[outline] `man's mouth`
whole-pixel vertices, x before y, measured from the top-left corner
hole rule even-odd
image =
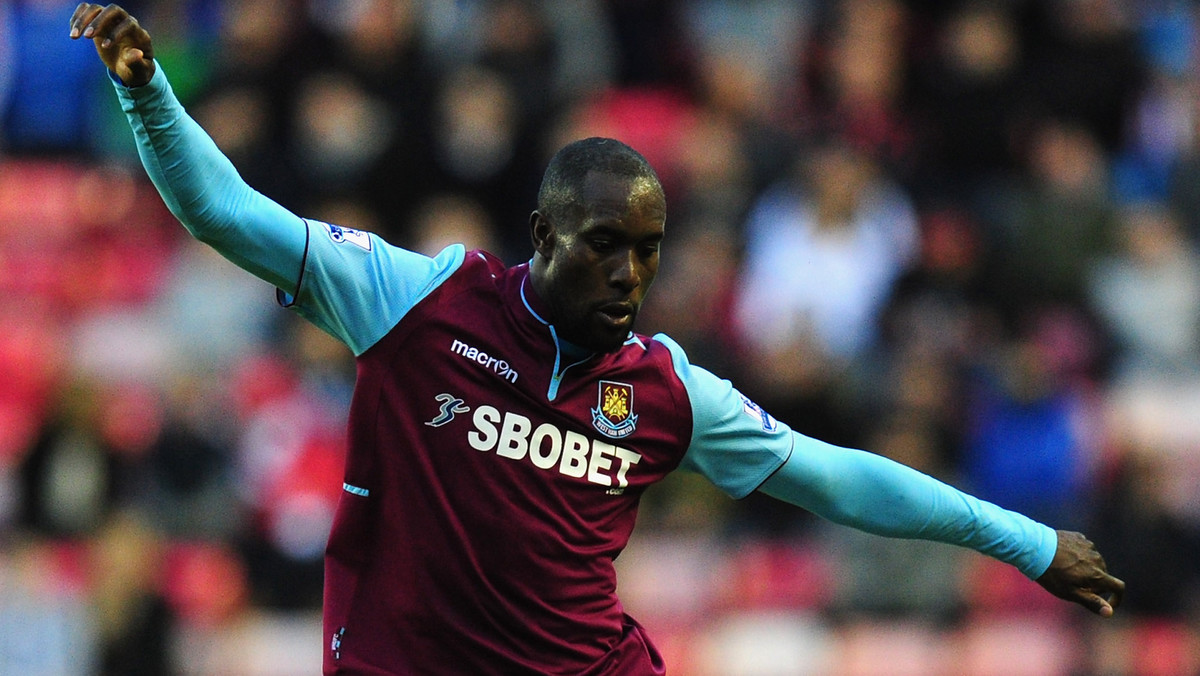
[[[603,305],[598,308],[597,312],[615,327],[630,324],[635,314],[635,308],[633,304],[628,302],[617,302]]]

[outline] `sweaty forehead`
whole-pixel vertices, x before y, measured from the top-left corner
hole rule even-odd
[[[585,176],[581,189],[580,198],[586,210],[594,216],[603,215],[619,216],[635,210],[644,217],[655,217],[661,219],[665,217],[665,204],[660,185],[654,180],[647,177],[630,177],[602,171],[592,171]]]

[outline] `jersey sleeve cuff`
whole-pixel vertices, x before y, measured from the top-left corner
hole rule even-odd
[[[1041,524],[1037,524],[1040,534],[1037,546],[1028,561],[1020,563],[1017,567],[1028,577],[1033,580],[1040,578],[1049,568],[1057,552],[1058,537],[1056,530]]]
[[[136,100],[152,96],[162,91],[167,84],[166,76],[158,61],[154,60],[155,67],[151,79],[144,85],[133,87],[126,85],[116,73],[110,70],[106,71],[114,87],[120,95]]]

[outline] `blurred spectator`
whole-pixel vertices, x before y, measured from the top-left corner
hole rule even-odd
[[[1138,372],[1175,377],[1193,376],[1200,371],[1200,255],[1187,237],[1178,218],[1165,204],[1144,203],[1123,209],[1117,235],[1118,249],[1113,255],[1097,262],[1090,284],[1092,302],[1116,340],[1119,352],[1116,377]]]
[[[866,410],[885,417],[892,409],[920,416],[937,453],[931,458],[933,468],[945,473],[959,473],[964,429],[966,376],[979,357],[994,348],[990,333],[996,329],[996,314],[982,291],[986,274],[979,224],[964,210],[946,207],[922,214],[920,255],[916,265],[896,281],[880,321],[881,342],[874,356],[875,364],[863,382],[871,384],[863,395]]]
[[[89,615],[88,601],[74,551],[55,542],[37,538],[8,539],[0,550],[0,632],[9,639],[0,642],[0,669],[3,673],[36,676],[54,676],[95,673],[99,667],[99,628]]]
[[[1026,103],[1034,108],[1036,117],[1050,116],[1077,126],[1094,139],[1106,153],[1118,149],[1125,130],[1126,113],[1143,83],[1144,63],[1137,51],[1137,35],[1133,21],[1134,5],[1113,0],[1056,0],[1030,5],[1039,14],[1037,26],[1045,31],[1044,35],[1034,34],[1034,51],[1023,74],[1032,86]]]
[[[918,240],[916,214],[907,194],[899,188],[870,156],[835,138],[807,151],[794,180],[771,188],[755,205],[746,228],[746,253],[744,271],[737,297],[736,315],[741,339],[762,357],[755,358],[764,367],[801,343],[810,345],[803,351],[837,366],[862,354],[877,341],[877,319],[893,283],[915,262]]]
[[[815,129],[819,131],[835,131],[849,143],[869,153],[883,166],[893,171],[908,169],[912,159],[914,136],[905,100],[908,83],[910,12],[900,0],[842,0],[828,6],[830,15],[816,43],[818,58],[811,63],[813,108],[809,113],[815,120]]]
[[[522,149],[529,147],[528,128],[522,114],[518,93],[502,74],[484,67],[467,65],[447,74],[437,98],[432,133],[432,191],[437,192],[467,192],[478,200],[496,227],[500,249],[496,253],[511,260],[528,254],[528,218],[532,208],[528,200],[517,200],[517,195],[534,196],[541,173],[531,160],[536,159]]]
[[[1171,188],[1172,172],[1195,143],[1197,110],[1195,99],[1195,74],[1191,64],[1195,57],[1196,28],[1185,2],[1148,3],[1139,9],[1140,47],[1147,70],[1144,83],[1131,109],[1123,143],[1114,157],[1114,182],[1118,197],[1130,201],[1161,200],[1167,197]]]
[[[747,178],[755,191],[761,190],[782,174],[791,161],[802,111],[797,109],[798,90],[817,15],[816,3],[803,1],[765,0],[734,1],[724,0],[706,0],[684,3],[679,9],[700,62],[696,69],[696,99],[710,128],[725,128],[730,139],[741,145],[738,172],[750,172],[730,182],[739,188]],[[702,154],[707,147],[703,136],[689,146]],[[703,189],[726,192],[714,182],[707,182]],[[707,201],[716,205],[724,195],[719,194]],[[735,198],[732,205],[744,207]],[[672,207],[673,214],[679,214],[678,208]]]
[[[344,455],[346,415],[352,383],[348,363],[335,368],[336,358],[349,359],[345,350],[328,346],[334,340],[307,326],[290,335],[289,359],[265,355],[252,355],[239,364],[234,396],[240,420],[234,474],[236,489],[252,521],[237,541],[247,569],[254,604],[292,610],[320,608],[325,544],[341,488],[340,478]]]
[[[116,387],[80,380],[58,398],[58,410],[53,411],[19,466],[21,481],[22,509],[20,524],[34,533],[46,536],[84,537],[95,533],[119,505],[127,504],[138,482],[142,468],[136,453],[144,449],[133,447],[127,455],[117,445],[121,440],[105,433],[121,422],[112,418],[122,414],[108,406],[107,397],[119,394]],[[152,410],[133,422],[145,429],[144,434],[154,434],[154,419]]]
[[[175,621],[162,589],[164,574],[165,544],[160,535],[132,513],[118,513],[104,526],[86,552],[86,564],[91,590],[91,609],[98,632],[100,666],[94,673],[115,676],[168,676],[175,672],[170,644]]]
[[[464,194],[446,194],[430,197],[420,208],[415,219],[412,241],[406,245],[413,250],[433,257],[448,245],[462,243],[468,250],[479,249],[494,251],[499,249],[500,242],[497,238],[494,225],[481,204]]]
[[[541,0],[539,4],[550,30],[555,36],[555,53],[556,71],[551,82],[555,94],[556,109],[613,84],[616,78],[616,37],[602,0]]]
[[[428,164],[431,108],[437,84],[433,62],[429,56],[423,16],[435,11],[430,4],[406,0],[371,0],[367,2],[341,2],[326,0],[307,4],[319,31],[324,37],[325,69],[335,81],[326,84],[324,93],[309,86],[307,96],[299,99],[293,115],[299,128],[292,160],[307,168],[302,177],[303,208],[313,208],[326,199],[357,202],[360,209],[372,211],[374,226],[368,229],[394,241],[408,236],[414,207],[430,190],[426,169]],[[326,164],[314,156],[328,140],[321,140],[331,122],[336,126],[353,121],[351,130],[341,130],[343,146],[353,140],[353,147],[340,149],[341,156],[352,150],[361,166],[333,182],[322,179],[320,171]],[[330,86],[345,88],[354,98],[333,104],[326,98]],[[340,121],[313,118],[330,112],[330,107],[339,112]]]
[[[673,159],[672,227],[684,233],[681,239],[685,239],[693,231],[713,230],[740,239],[739,230],[760,187],[758,181],[772,172],[766,168],[772,161],[764,159],[755,147],[757,140],[741,121],[708,107],[702,107],[682,123],[672,155]]]
[[[209,104],[208,110],[197,107],[197,120],[214,131],[214,138],[222,148],[229,146],[233,152],[230,158],[240,170],[244,165],[248,177],[261,179],[255,187],[289,207],[299,207],[308,186],[298,182],[301,177],[291,166],[287,154],[296,136],[291,117],[298,85],[328,61],[324,42],[308,22],[294,0],[221,0],[215,39],[210,49],[213,58],[207,84],[196,93],[198,99]]]
[[[1024,56],[1013,5],[974,0],[958,4],[941,25],[932,56],[919,74],[915,107],[920,126],[918,131],[920,174],[914,177],[922,192],[935,196],[947,196],[970,205],[986,182],[1002,179],[1016,168],[1015,144],[1019,126],[1020,100],[1023,94],[1022,60]]]
[[[960,366],[970,360],[978,345],[973,342],[981,323],[986,323],[991,312],[984,288],[987,270],[982,227],[968,210],[952,206],[927,209],[920,217],[920,241],[919,256],[914,265],[895,282],[881,321],[880,331],[886,353],[902,357],[911,352],[947,360],[950,364]]]
[[[751,81],[765,84],[751,100],[740,101],[741,105],[756,106],[777,103],[786,86],[799,75],[801,58],[816,14],[815,3],[810,1],[764,0],[698,0],[679,6],[679,13],[686,22],[688,41],[694,44],[699,56],[707,60],[726,54],[743,61],[748,70],[763,74]]]
[[[304,195],[304,204],[310,209],[322,199],[343,196],[366,202],[366,189],[396,142],[397,123],[386,101],[368,91],[344,72],[322,70],[307,74],[297,85],[294,103],[294,137],[287,163],[293,164]]]
[[[1108,188],[1107,158],[1096,138],[1083,127],[1057,120],[1043,120],[1030,139],[1025,160],[1027,168],[1015,189],[1000,194],[1001,210],[984,215],[993,226],[995,275],[990,279],[989,293],[1009,315],[1023,307],[1063,303],[1085,308],[1087,272],[1091,264],[1112,250],[1116,213]]]
[[[163,392],[164,408],[161,429],[147,451],[147,481],[136,501],[150,526],[163,535],[179,539],[212,539],[231,538],[244,527],[245,511],[239,508],[233,482],[232,432],[223,423],[230,418],[228,398],[211,392],[212,387],[194,374],[180,374]]]
[[[475,63],[499,74],[513,91],[518,120],[537,120],[549,113],[556,100],[556,91],[546,83],[553,83],[557,67],[558,46],[540,3],[529,0],[491,0],[484,4],[480,24],[484,29]]]
[[[423,4],[412,0],[365,0],[357,2],[334,0],[312,0],[306,5],[317,30],[328,38],[328,56],[339,70],[344,70],[375,96],[387,99],[390,105],[402,110],[418,108],[426,103],[429,72],[423,56],[424,40],[421,18]]]
[[[732,322],[740,380],[747,395],[801,432],[840,445],[862,447],[866,443],[860,418],[865,391],[861,384],[870,380],[868,356],[878,340],[880,316],[895,281],[916,261],[917,233],[916,215],[908,197],[868,155],[834,138],[804,153],[793,178],[766,191],[753,206],[745,231],[745,251],[733,292]],[[751,510],[751,522],[790,532],[805,521],[793,512],[754,498],[743,501]]]
[[[1112,552],[1105,556],[1113,570],[1121,570],[1130,589],[1135,590],[1127,599],[1123,610],[1137,617],[1194,618],[1200,610],[1200,569],[1195,564],[1200,554],[1200,520],[1188,513],[1181,503],[1195,500],[1186,481],[1180,482],[1177,473],[1195,471],[1185,462],[1181,463],[1168,449],[1135,445],[1126,446],[1091,528],[1094,540]]]
[[[968,385],[967,418],[962,463],[963,479],[976,496],[1059,527],[1080,529],[1092,504],[1094,472],[1098,451],[1098,406],[1084,377],[1096,343],[1088,325],[1068,309],[1030,314],[1014,339],[1004,340],[974,373]]]
[[[108,86],[98,75],[93,54],[62,38],[63,17],[69,17],[77,3],[70,0],[17,0],[0,9],[0,31],[7,25],[12,34],[3,49],[10,50],[9,58],[2,59],[0,82],[11,88],[6,105],[0,105],[0,147],[12,154],[37,155],[76,155],[91,148],[99,130],[96,126],[100,110],[112,107],[110,94],[103,89]]]
[[[611,72],[604,44],[593,54],[581,50],[596,43],[606,27],[598,7],[586,0],[564,3],[541,0],[482,0],[430,8],[437,20],[461,27],[452,44],[441,44],[440,76],[430,122],[430,153],[433,172],[426,193],[467,192],[480,202],[497,230],[498,255],[512,263],[527,255],[529,201],[517,197],[535,195],[543,164],[539,140],[547,118],[575,102],[571,95],[578,92],[582,81],[605,85]],[[589,16],[599,24],[584,26],[580,21]],[[571,79],[578,72],[584,80]]]
[[[312,38],[311,27],[305,20],[305,13],[296,11],[297,3],[292,0],[225,0],[220,15],[222,19],[218,34],[221,39],[218,53],[220,57],[214,76],[219,84],[253,83],[275,94],[284,93],[289,85],[294,84],[295,78],[316,67],[322,52],[313,49],[305,38]]]
[[[254,278],[232,272],[234,265],[198,242],[188,241],[182,244],[173,260],[172,273],[153,305],[153,315],[148,319],[160,333],[171,364],[161,366],[176,373],[198,373],[224,369],[257,350],[271,338],[285,315],[278,310],[271,287]]]

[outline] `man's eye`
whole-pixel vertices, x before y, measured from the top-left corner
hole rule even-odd
[[[615,245],[612,240],[602,239],[592,239],[589,244],[594,251],[601,252],[609,252],[613,250]]]
[[[640,246],[640,252],[643,257],[651,257],[659,253],[660,249],[660,243],[654,243]]]

